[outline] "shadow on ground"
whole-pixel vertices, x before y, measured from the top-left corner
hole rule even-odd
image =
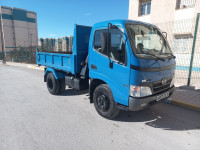
[[[145,110],[135,112],[127,111],[121,111],[120,113],[115,120],[115,121],[128,122],[144,122],[146,126],[147,125],[156,128],[161,128],[165,130],[188,130],[199,129],[200,131],[200,113],[195,111],[193,111],[186,109],[162,102],[160,103],[155,105]]]
[[[119,115],[114,119],[114,121],[127,122],[144,122],[146,126],[150,126],[156,128],[160,128],[166,130],[190,130],[199,129],[200,131],[200,112],[193,111],[187,109],[162,102],[159,103],[154,105],[145,110],[137,111],[138,112],[126,111],[120,111]],[[63,93],[58,96],[74,96],[87,94],[86,96],[88,97],[87,99],[89,102],[89,90],[79,91],[72,89],[66,89]],[[92,105],[88,105],[88,107],[95,107]]]
[[[66,89],[63,93],[59,94],[59,96],[74,96],[87,94],[88,95],[89,94],[89,90],[78,91],[74,89],[68,88],[70,89]]]

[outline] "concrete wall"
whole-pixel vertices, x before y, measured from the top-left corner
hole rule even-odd
[[[0,6],[1,20],[0,22],[2,26],[2,32],[4,40],[0,41],[0,45],[4,42],[5,51],[12,51],[12,50],[21,46],[22,47],[37,46],[38,42],[37,20],[37,16],[35,12],[28,11],[23,9],[6,7],[4,6]]]

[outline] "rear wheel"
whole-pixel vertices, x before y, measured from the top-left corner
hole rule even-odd
[[[56,80],[53,74],[54,73],[49,73],[47,76],[47,80],[46,78],[47,84],[46,82],[48,90],[51,94],[56,95],[59,93],[60,88],[60,84],[59,80]]]
[[[102,84],[98,86],[95,90],[93,95],[93,99],[95,108],[99,114],[103,117],[108,119],[112,119],[116,117],[118,115],[119,111],[120,110],[116,107],[112,93],[108,85],[106,84]]]

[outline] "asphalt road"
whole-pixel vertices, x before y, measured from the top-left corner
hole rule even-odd
[[[107,120],[98,115],[93,105],[89,103],[88,91],[78,92],[68,88],[64,94],[57,96],[50,95],[43,80],[43,71],[19,67],[0,65],[0,150],[50,150],[97,149],[102,150],[121,149],[126,150],[130,149],[145,150],[163,150],[167,149],[182,150],[186,149],[199,150],[200,146],[200,113],[165,103],[159,103],[146,110],[135,112],[128,112],[122,111],[118,117],[114,120]]]

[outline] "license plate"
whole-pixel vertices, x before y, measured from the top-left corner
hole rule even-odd
[[[169,97],[169,92],[165,92],[167,93],[164,93],[160,95],[157,96],[156,101],[159,101],[165,98]]]

